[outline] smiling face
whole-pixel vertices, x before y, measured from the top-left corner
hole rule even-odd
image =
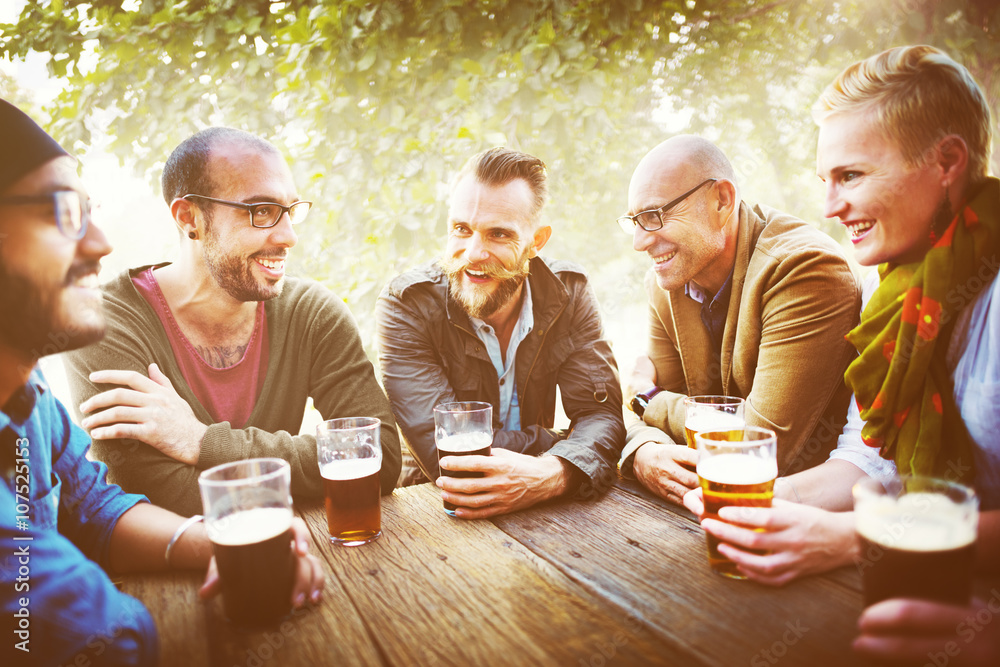
[[[448,240],[441,266],[449,277],[452,294],[472,317],[486,319],[520,297],[520,288],[528,273],[528,260],[547,240],[550,227],[533,230],[532,213],[532,194],[528,183],[522,179],[515,179],[499,187],[485,185],[469,174],[455,185],[449,201]]]
[[[91,222],[85,235],[79,240],[68,239],[57,227],[53,205],[48,203],[0,206],[0,313],[0,344],[26,358],[34,360],[47,354],[75,349],[99,340],[104,335],[105,325],[97,276],[101,259],[112,250],[101,230]],[[76,162],[72,158],[62,157],[47,162],[9,187],[1,196],[30,196],[45,195],[64,190],[75,190],[85,202],[88,198],[76,171]]]
[[[930,236],[933,219],[945,196],[940,171],[931,160],[909,166],[898,146],[879,130],[868,113],[855,112],[834,114],[821,122],[817,152],[817,173],[826,185],[824,216],[837,219],[844,226],[853,244],[857,260],[860,264],[869,266],[887,262],[904,263],[919,261],[931,246]]]
[[[281,294],[285,272],[285,262],[289,249],[295,245],[297,238],[287,214],[283,214],[275,226],[263,229],[250,226],[250,215],[247,211],[223,205],[206,202],[197,202],[205,217],[203,255],[207,268],[219,286],[235,299],[244,302],[268,300]],[[238,145],[224,143],[212,148],[210,170],[213,187],[212,197],[243,203],[272,202],[288,205],[298,200],[291,173],[283,158],[275,152],[264,152]]]
[[[692,281],[714,293],[724,282],[732,267],[719,260],[725,255],[727,239],[725,223],[709,204],[717,183],[710,183],[696,191],[673,207],[663,217],[663,228],[650,232],[636,225],[633,231],[633,246],[636,251],[646,253],[653,263],[653,271],[659,287],[664,290],[677,289]],[[687,179],[682,173],[676,177],[660,169],[658,164],[643,163],[637,168],[629,188],[629,213],[659,208],[695,186],[703,179],[692,176]]]

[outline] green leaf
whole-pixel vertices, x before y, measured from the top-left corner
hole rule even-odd
[[[463,102],[469,102],[471,98],[470,82],[468,78],[464,77],[459,77],[455,82],[454,91],[454,95]]]
[[[361,72],[366,71],[371,68],[375,62],[377,55],[375,48],[369,48],[355,64],[355,69]]]
[[[461,65],[462,69],[468,73],[475,76],[482,76],[484,73],[484,67],[477,61],[466,58],[462,60]]]
[[[538,30],[537,42],[542,45],[552,45],[556,38],[555,31],[551,21],[546,21],[541,24]]]

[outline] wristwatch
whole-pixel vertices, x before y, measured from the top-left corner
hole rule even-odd
[[[645,410],[652,398],[662,391],[661,387],[655,386],[644,392],[638,394],[631,399],[629,407],[639,418],[642,418]]]

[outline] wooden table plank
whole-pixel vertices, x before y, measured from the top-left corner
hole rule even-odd
[[[197,592],[204,578],[203,573],[191,572],[162,572],[122,576],[117,585],[123,592],[136,598],[144,603],[154,620],[160,639],[160,665],[182,665],[186,667],[207,667],[210,663],[206,628],[208,612],[197,596]],[[185,637],[183,642],[174,641],[178,637]]]
[[[247,665],[384,665],[361,619],[338,580],[329,571],[322,601],[317,605],[294,611],[289,617],[269,628],[251,631],[238,628],[224,618],[221,597],[203,603],[196,594],[204,578],[204,573],[185,572],[135,575],[123,577],[122,590],[145,603],[152,615],[160,636],[160,665],[188,667]]]
[[[595,596],[487,521],[465,521],[445,516],[437,490],[430,484],[398,490],[382,501],[382,537],[372,544],[348,549],[325,542],[319,548],[359,611],[388,663],[396,665],[573,665],[634,664],[699,664],[684,649],[667,645],[636,618]],[[326,530],[325,515],[320,504],[303,512],[315,535]]]
[[[699,524],[699,518],[682,505],[678,505],[657,496],[645,489],[638,481],[619,478],[616,483],[617,488],[632,495],[643,499],[649,503],[690,521],[695,524]],[[824,574],[825,578],[838,583],[853,591],[861,591],[861,579],[856,567],[848,566]]]
[[[709,571],[702,528],[689,520],[631,492],[613,488],[608,496],[595,502],[557,503],[492,520],[498,527],[576,580],[644,622],[674,645],[684,647],[709,664],[727,666],[741,664],[773,664],[771,659],[791,658],[784,664],[839,665],[855,663],[849,649],[863,603],[858,585],[850,589],[826,577],[807,578],[780,589],[726,579]]]

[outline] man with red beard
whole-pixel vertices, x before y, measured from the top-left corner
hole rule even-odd
[[[438,262],[409,271],[392,280],[380,296],[376,311],[382,378],[407,444],[422,474],[442,487],[444,500],[457,505],[456,516],[478,518],[512,512],[558,496],[594,497],[612,484],[625,433],[621,409],[621,391],[614,358],[603,334],[595,298],[579,266],[536,256],[550,237],[552,228],[541,224],[540,213],[547,197],[546,168],[539,158],[505,148],[494,148],[472,157],[454,180],[449,201],[448,238],[445,254]],[[485,401],[493,405],[493,437],[491,456],[442,457],[440,465],[449,470],[482,474],[476,478],[440,477],[434,434],[433,407],[449,401]],[[557,385],[565,412],[572,422],[568,432],[553,430]],[[419,473],[403,481],[420,481]]]
[[[315,282],[285,277],[285,260],[298,239],[293,226],[304,219],[312,203],[300,200],[286,162],[274,146],[254,135],[228,128],[207,128],[181,143],[166,162],[162,178],[163,194],[179,231],[181,244],[179,261],[130,269],[103,287],[109,332],[101,344],[71,353],[67,363],[72,391],[85,427],[94,439],[94,455],[109,466],[109,479],[181,514],[195,514],[200,506],[197,478],[201,470],[226,462],[257,457],[281,457],[292,464],[292,493],[318,497],[323,494],[314,436],[298,434],[309,396],[324,419],[365,415],[381,419],[382,470],[380,478],[384,494],[392,491],[400,470],[399,441],[389,404],[365,355],[355,322],[341,299]]]

